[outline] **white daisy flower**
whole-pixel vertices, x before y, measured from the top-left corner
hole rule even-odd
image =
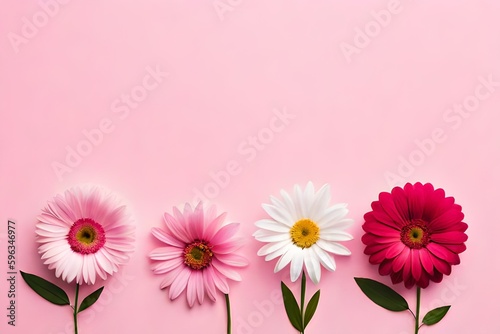
[[[336,267],[335,260],[329,253],[346,256],[351,254],[349,249],[337,242],[352,240],[353,236],[343,230],[352,225],[353,220],[345,218],[348,212],[346,204],[336,204],[329,207],[330,195],[330,187],[326,183],[316,194],[312,183],[308,182],[304,190],[295,184],[293,196],[281,189],[282,200],[271,196],[271,204],[262,204],[263,209],[269,214],[271,219],[262,219],[255,223],[260,229],[253,234],[257,241],[268,243],[258,250],[258,256],[265,256],[266,262],[279,257],[274,270],[275,273],[281,270],[290,263],[290,273],[292,282],[296,281],[304,269],[304,265],[310,279],[316,284],[321,280],[321,269],[320,264],[330,271],[334,271]]]

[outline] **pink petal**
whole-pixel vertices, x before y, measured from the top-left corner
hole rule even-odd
[[[230,266],[243,267],[248,265],[249,261],[245,258],[239,255],[235,254],[218,254],[217,253],[216,258],[224,264]]]
[[[226,242],[236,234],[239,228],[239,224],[237,223],[230,223],[230,224],[223,226],[214,236],[211,241],[212,244],[215,245],[225,242]]]
[[[188,243],[193,240],[188,236],[188,235],[182,222],[165,212],[164,216],[164,220],[166,225],[168,229],[175,238],[180,240],[184,242],[184,243]],[[182,218],[182,221],[184,221],[184,218]],[[178,208],[177,211],[178,213]]]
[[[205,238],[204,234],[205,227],[203,207],[201,201],[196,207],[193,213],[188,216],[188,224],[187,229],[192,239],[196,239],[201,240]]]
[[[183,270],[179,272],[178,276],[174,279],[170,287],[169,292],[169,298],[172,300],[176,299],[182,292],[185,289],[191,274],[191,270],[187,267],[185,266]]]
[[[216,258],[212,258],[212,264],[215,270],[222,274],[224,276],[232,280],[237,281],[241,281],[241,277],[239,273],[228,266],[221,262]]]
[[[185,243],[169,234],[166,232],[158,228],[153,228],[152,231],[153,236],[154,236],[159,240],[171,246],[178,247],[182,248],[185,247]]]
[[[201,273],[203,273],[203,278],[205,289],[209,298],[213,301],[217,300],[216,299],[216,292],[213,275],[213,271],[209,270],[205,270]]]
[[[192,271],[188,281],[187,286],[186,294],[189,307],[193,307],[195,300],[196,300],[198,283],[198,276],[199,272],[197,271]]]
[[[212,220],[210,222],[207,227],[205,231],[205,238],[208,240],[212,240],[214,235],[216,234],[222,224],[225,220],[227,213],[224,212]]]
[[[215,285],[222,293],[227,294],[229,293],[229,287],[226,278],[216,270],[212,269],[212,267],[208,267],[207,270],[212,270],[211,275],[212,273],[213,280]]]

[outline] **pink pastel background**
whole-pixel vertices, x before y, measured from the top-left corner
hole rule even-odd
[[[247,242],[242,250],[251,263],[243,272],[243,282],[231,284],[234,333],[294,333],[276,296],[281,278],[290,283],[285,272],[273,275],[274,262],[267,263],[255,254],[261,245],[252,238],[255,221],[266,216],[260,206],[270,196],[311,180],[318,186],[328,182],[332,187],[332,201],[349,203],[354,240],[345,244],[352,250],[352,257],[337,259],[337,272],[324,272],[319,286],[308,283],[308,296],[318,287],[322,293],[319,308],[306,332],[319,334],[338,333],[411,334],[412,315],[390,313],[369,302],[356,286],[352,276],[366,276],[390,282],[369,265],[361,241],[363,216],[380,191],[389,191],[395,183],[423,181],[443,188],[462,205],[469,228],[468,250],[461,256],[462,262],[443,283],[423,290],[423,309],[452,303],[452,309],[440,325],[422,329],[420,333],[499,333],[498,311],[499,285],[498,236],[500,232],[498,213],[500,118],[500,2],[492,0],[450,1],[381,0],[373,1],[247,1],[243,0],[167,1],[28,1],[2,0],[0,14],[0,196],[1,209],[0,282],[0,333],[71,333],[71,308],[54,306],[34,294],[17,276],[17,327],[7,326],[6,243],[7,219],[17,223],[17,269],[31,272],[61,284],[38,258],[34,232],[35,218],[50,197],[76,184],[99,184],[116,192],[128,206],[137,227],[137,249],[128,265],[113,279],[105,282],[107,291],[98,303],[80,316],[80,333],[225,333],[225,307],[223,298],[189,309],[184,296],[172,303],[159,287],[162,278],[151,273],[147,254],[159,245],[150,235],[151,228],[162,226],[162,213],[181,203],[194,201],[198,190],[240,225]],[[395,286],[414,305],[414,291]],[[71,150],[83,152],[79,159],[66,157]],[[73,299],[74,287],[63,285]],[[87,141],[85,133],[94,134],[92,145]]]

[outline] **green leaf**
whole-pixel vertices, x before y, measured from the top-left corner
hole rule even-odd
[[[26,273],[21,271],[21,275],[25,282],[39,295],[48,301],[54,304],[59,305],[70,305],[69,299],[66,293],[60,288],[54,284],[38,276],[32,274]]]
[[[451,306],[444,306],[442,307],[436,308],[430,311],[424,316],[423,321],[424,324],[429,326],[437,323],[442,320],[449,310]]]
[[[83,311],[94,304],[97,301],[101,294],[104,288],[104,286],[100,288],[93,292],[84,299],[81,303],[79,307],[78,312],[79,313]]]
[[[302,318],[300,310],[297,302],[293,294],[289,288],[281,281],[281,287],[283,298],[285,309],[288,317],[293,327],[299,331],[299,332],[303,332],[302,322]]]
[[[354,278],[357,284],[366,296],[375,303],[380,306],[388,310],[396,312],[405,311],[409,309],[407,301],[398,293],[389,287],[383,284],[371,279],[365,278]]]
[[[309,301],[305,311],[304,320],[304,329],[305,329],[312,318],[317,308],[320,296],[320,290],[318,290],[311,298]]]

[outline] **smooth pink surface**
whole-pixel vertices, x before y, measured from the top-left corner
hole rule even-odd
[[[500,83],[500,3],[496,1],[368,1],[267,1],[219,0],[204,1],[66,1],[48,17],[38,1],[3,0],[0,15],[0,144],[1,262],[0,309],[7,311],[6,225],[9,218],[17,222],[17,269],[32,272],[61,284],[40,260],[35,245],[35,219],[50,197],[76,184],[100,184],[114,191],[127,203],[137,226],[137,248],[130,263],[111,280],[105,282],[107,292],[99,302],[80,316],[80,333],[223,333],[225,329],[225,308],[222,295],[216,302],[189,309],[184,298],[172,303],[159,287],[162,278],[152,274],[147,254],[159,245],[150,234],[151,227],[161,227],[163,212],[205,193],[220,210],[229,211],[229,221],[240,222],[247,242],[243,251],[250,261],[241,283],[231,284],[234,333],[295,333],[276,297],[283,274],[273,275],[274,262],[266,263],[255,254],[261,245],[250,236],[255,230],[253,222],[266,216],[260,205],[282,188],[290,191],[294,183],[330,183],[334,202],[348,202],[355,224],[350,230],[355,239],[345,244],[354,252],[350,258],[337,258],[337,272],[324,274],[320,283],[322,298],[307,333],[354,333],[411,334],[412,315],[390,313],[369,302],[353,282],[353,275],[381,279],[375,266],[369,264],[361,242],[363,215],[380,192],[393,188],[386,173],[401,174],[399,183],[421,181],[443,188],[463,207],[469,238],[461,263],[443,283],[424,289],[422,305],[425,310],[450,303],[454,306],[440,325],[422,329],[420,333],[497,333],[500,329],[498,322],[498,224],[500,85],[483,83],[489,78]],[[71,309],[52,305],[35,295],[17,275],[17,327],[7,326],[7,317],[1,316],[0,333],[71,333]],[[67,152],[78,149],[87,156],[73,157],[67,170],[59,178],[52,166],[66,164]],[[414,305],[414,293],[400,285],[395,287]],[[28,29],[34,18],[40,27]],[[86,142],[86,134],[92,136],[94,144]],[[373,37],[361,35],[365,27]],[[72,299],[73,287],[65,286]],[[132,92],[136,99],[124,102]],[[309,297],[315,288],[309,281]],[[217,177],[221,186],[210,182]]]

